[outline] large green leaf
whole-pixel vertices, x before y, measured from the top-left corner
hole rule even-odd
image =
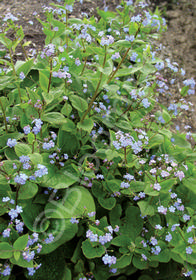
[[[2,147],[6,146],[7,142],[7,141],[9,138],[18,140],[19,139],[23,138],[24,136],[24,134],[23,133],[15,132],[14,133],[10,133],[5,135],[0,136],[0,147]]]
[[[183,181],[183,185],[187,187],[189,189],[195,194],[196,194],[196,178],[192,177],[188,177],[190,178],[185,178]]]
[[[105,196],[105,198],[101,197],[99,197],[98,200],[101,206],[106,209],[110,210],[114,208],[116,204],[116,199],[113,197],[106,198]]]
[[[82,122],[79,122],[77,125],[78,128],[84,130],[88,132],[92,132],[91,131],[93,127],[94,123],[92,119],[86,119]]]
[[[23,258],[23,256],[21,252],[19,258],[17,258],[17,261],[13,256],[10,260],[10,262],[13,264],[17,265],[21,267],[27,268],[28,267],[33,267],[33,260],[32,260],[29,262]]]
[[[75,135],[70,132],[64,131],[61,129],[60,128],[58,135],[57,143],[62,152],[62,153],[66,153],[70,156],[72,156],[76,154],[79,148],[79,143],[78,139]]]
[[[41,71],[39,71],[39,81],[41,88],[44,92],[47,92],[48,90],[49,80],[47,76]]]
[[[73,188],[67,189],[65,193],[64,198],[58,201],[51,201],[46,205],[45,209],[45,213],[48,218],[57,218],[62,219],[64,218],[71,219],[71,217],[80,217],[84,214],[85,210],[85,207],[87,212],[91,212],[95,211],[95,206],[93,198],[89,191],[83,187],[79,186],[74,186]]]
[[[82,248],[83,254],[84,254],[86,258],[90,259],[97,258],[103,256],[104,252],[105,254],[105,250],[104,247],[100,244],[95,245],[97,246],[93,246],[91,242],[88,239],[86,240],[82,243]]]
[[[148,216],[146,215],[150,216],[153,216],[155,213],[154,207],[151,205],[150,206],[150,201],[139,201],[138,203],[141,213],[142,216]]]
[[[122,226],[120,226],[122,234],[129,236],[132,241],[135,241],[135,238],[141,233],[143,226],[143,220],[140,215],[140,211],[138,207],[133,206],[129,206],[126,210],[126,215],[124,219],[124,225]]]
[[[78,171],[73,167],[75,166],[71,164],[65,166],[60,170],[56,167],[47,166],[48,170],[48,174],[44,177],[44,182],[43,180],[41,186],[46,187],[50,186],[51,187],[55,189],[63,189],[67,188],[75,183],[79,181],[80,175]]]
[[[47,238],[50,233],[54,236],[54,238],[53,242],[49,243],[50,244],[42,243],[42,249],[40,253],[41,254],[47,254],[54,251],[58,247],[72,239],[77,232],[78,230],[78,225],[76,224],[72,224],[69,219],[51,219],[50,221],[50,225],[46,232],[39,234],[39,238],[42,240],[46,238]],[[48,213],[46,210],[46,215],[50,213],[50,209],[48,209]]]
[[[48,122],[53,125],[56,126],[57,124],[57,126],[62,124],[67,121],[66,120],[65,118],[61,113],[57,112],[48,112],[50,113],[46,113],[42,116],[42,120],[46,122]]]
[[[29,199],[35,196],[38,190],[38,188],[37,184],[27,181],[25,185],[21,185],[18,193],[18,199]]]
[[[20,143],[18,143],[14,148],[17,155],[17,156],[21,157],[19,156],[31,154],[32,150],[30,146],[26,144]]]
[[[129,266],[132,260],[133,254],[134,253],[129,253],[131,254],[123,255],[118,259],[117,258],[116,264],[112,265],[112,268],[123,268]]]
[[[83,112],[87,110],[88,106],[88,104],[86,100],[76,95],[72,95],[70,98],[70,100],[72,104],[72,106],[80,112]]]
[[[62,248],[58,248],[53,252],[49,254],[45,255],[40,255],[36,260],[36,261],[39,265],[41,262],[41,267],[37,270],[33,276],[28,275],[28,271],[25,272],[25,277],[30,280],[71,280],[71,278],[65,278],[65,274],[67,276],[68,274],[66,266],[66,264]]]
[[[20,237],[14,242],[13,246],[15,250],[24,250],[27,245],[28,240],[28,236],[30,235],[26,234]]]
[[[27,76],[31,69],[34,63],[34,59],[30,59],[32,60],[29,60],[25,62],[22,63],[24,64],[20,65],[22,66],[16,67],[16,72],[18,76],[22,71],[25,75],[26,76]]]
[[[42,205],[37,203],[33,203],[33,200],[29,200],[26,207],[24,209],[23,207],[23,212],[21,214],[23,221],[28,229],[34,232],[42,232],[46,231],[49,226],[50,222],[46,219],[44,211],[44,206]]]
[[[13,248],[8,242],[1,242],[0,245],[0,259],[4,259],[11,258],[13,254],[14,249]]]

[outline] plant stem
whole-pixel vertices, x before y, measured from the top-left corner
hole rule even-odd
[[[81,120],[81,122],[83,122],[86,116],[89,112],[90,111],[95,100],[99,95],[101,91],[99,93],[98,91],[102,80],[103,72],[100,73],[99,81],[96,88],[95,92],[88,106],[88,107]],[[107,50],[105,46],[105,54],[104,58],[103,65],[102,67],[104,68],[106,62],[107,54]]]
[[[51,84],[52,74],[52,57],[50,60],[50,72],[49,81],[48,88],[47,92],[49,93]]]
[[[67,31],[68,23],[68,12],[66,9],[66,29]],[[67,45],[66,49],[68,53],[68,34],[66,34],[66,47]]]
[[[80,75],[83,75],[84,71],[85,70],[87,61],[87,57],[85,57],[85,60],[83,68]],[[83,39],[82,38],[83,52],[84,54],[86,51],[86,50]]]
[[[118,65],[116,69],[111,75],[107,82],[108,85],[111,80],[112,80],[116,73],[117,72],[124,61],[128,53],[131,48],[128,48],[123,57]]]
[[[111,74],[109,80],[108,78],[107,84],[109,84],[109,83],[113,78],[117,72],[124,61],[126,57],[134,42],[134,40],[131,44],[131,45],[127,50],[122,58],[115,71]],[[141,23],[140,26],[139,25],[137,32],[136,30],[135,38],[136,38],[140,30],[141,27]]]
[[[7,123],[6,118],[5,111],[3,107],[3,105],[1,99],[0,100],[0,105],[2,109],[3,116],[4,120],[6,133],[8,133]]]
[[[11,61],[11,63],[14,75],[16,83],[16,84],[18,91],[21,104],[22,102],[21,93],[20,88],[17,82],[17,75],[15,69],[14,62],[13,61],[11,49],[9,47],[9,53]]]
[[[24,47],[23,46],[21,42],[20,41],[20,45],[22,49],[25,56],[26,60],[29,60],[29,58]]]
[[[17,184],[16,189],[16,193],[15,206],[17,205],[18,197],[19,192],[20,188],[20,184],[19,187]]]
[[[82,76],[86,67],[87,59],[87,57],[85,57],[84,65],[82,70],[80,76]]]

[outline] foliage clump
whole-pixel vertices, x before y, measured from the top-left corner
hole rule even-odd
[[[189,130],[185,135],[173,130],[172,124],[176,117],[182,116],[183,111],[192,110],[192,104],[187,102],[183,97],[194,93],[195,79],[184,79],[185,72],[167,58],[164,62],[157,54],[161,51],[161,46],[157,47],[153,44],[167,27],[158,10],[152,13],[145,2],[122,1],[115,12],[97,10],[99,18],[84,15],[83,19],[70,17],[74,0],[67,0],[63,6],[57,4],[45,9],[46,21],[38,19],[43,26],[43,31],[46,36],[44,50],[30,58],[25,51],[27,43],[23,43],[24,34],[22,28],[16,24],[17,18],[10,14],[4,16],[0,42],[4,47],[0,52],[1,74],[0,89],[0,203],[1,225],[0,248],[0,271],[2,280],[13,276],[18,267],[23,268],[26,279],[74,279],[78,280],[93,279],[128,279],[137,275],[139,280],[196,278],[196,236],[195,194],[196,172],[195,164],[196,153],[189,141],[196,138]],[[159,102],[159,93],[169,94],[169,83],[174,83],[175,74],[182,83],[180,93],[182,97],[179,102],[171,101],[168,108]],[[19,43],[25,52],[26,60],[14,63],[13,56]],[[165,67],[169,67],[171,74],[171,81],[166,81],[162,74]],[[7,34],[11,30],[16,35],[14,40],[9,39]]]

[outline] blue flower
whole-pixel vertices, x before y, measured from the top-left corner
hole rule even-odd
[[[165,238],[165,241],[170,242],[172,239],[172,235],[169,233],[168,233]]]
[[[23,80],[25,79],[25,75],[22,71],[19,75],[20,79]]]
[[[7,141],[7,146],[11,148],[15,146],[17,144],[17,140],[16,139],[12,139],[10,137]]]
[[[11,274],[11,269],[9,265],[6,265],[2,273],[3,276],[7,276]]]
[[[143,106],[144,108],[148,108],[149,107],[151,103],[149,102],[147,98],[145,98],[142,100]]]
[[[9,237],[10,236],[10,232],[11,230],[12,229],[8,228],[6,229],[2,232],[2,236],[5,238]]]
[[[47,167],[43,166],[45,165],[38,164],[37,168],[40,170],[35,171],[35,177],[37,177],[41,178],[43,176],[48,174],[48,170]]]
[[[46,244],[48,244],[52,242],[53,242],[54,238],[54,236],[50,233],[48,238],[47,238],[44,240]]]
[[[186,253],[188,254],[192,254],[193,250],[190,246],[186,248]]]

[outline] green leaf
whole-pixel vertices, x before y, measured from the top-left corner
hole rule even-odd
[[[21,252],[19,258],[18,257],[16,261],[15,257],[12,257],[10,260],[11,263],[15,265],[17,265],[24,268],[31,267],[33,267],[33,260],[32,260],[29,262],[23,258],[23,256]]]
[[[164,136],[159,134],[158,134],[154,136],[149,140],[148,147],[149,148],[154,148],[160,145],[164,142]]]
[[[195,189],[196,183],[196,178],[192,177],[187,178],[183,179],[183,182],[182,182],[184,186],[191,190],[195,195],[196,193],[196,187]]]
[[[90,259],[102,257],[105,252],[105,251],[104,247],[100,244],[98,244],[94,246],[92,246],[92,244],[88,239],[83,242],[82,243],[82,249],[83,253],[87,259]]]
[[[137,71],[141,70],[143,66],[139,65],[140,66],[136,66],[131,68],[123,68],[118,70],[114,77],[120,77],[125,76],[136,73]]]
[[[94,212],[95,210],[95,206],[93,198],[89,191],[83,187],[79,186],[75,186],[69,189],[66,189],[65,193],[64,198],[58,201],[51,201],[47,204],[46,205],[45,209],[45,213],[48,218],[57,218],[62,219],[64,218],[71,219],[71,217],[81,217],[84,213],[86,207],[88,213],[90,212]]]
[[[15,250],[24,250],[27,245],[28,241],[28,236],[30,235],[26,234],[20,237],[14,242],[13,246]]]
[[[172,138],[174,139],[173,144],[183,148],[187,148],[191,149],[191,145],[190,142],[189,142],[181,135],[173,135]]]
[[[79,148],[79,141],[77,137],[73,134],[69,132],[64,131],[61,129],[60,128],[58,135],[57,143],[60,149],[61,148],[61,153],[66,153],[71,157],[76,154]]]
[[[66,267],[65,272],[64,278],[61,280],[72,280],[73,278],[72,279],[72,274],[70,269]]]
[[[49,80],[47,76],[41,71],[39,71],[39,81],[41,89],[45,92],[49,91],[48,90]]]
[[[7,259],[12,257],[13,253],[13,251],[14,251],[12,246],[7,242],[1,242],[0,245],[0,259]]]
[[[32,182],[27,181],[25,184],[26,185],[21,185],[18,193],[18,199],[29,199],[35,196],[38,191],[38,187],[37,184],[36,184]]]
[[[20,251],[14,251],[14,257],[16,261],[18,261],[20,257]]]
[[[125,194],[128,193],[129,195],[130,191],[138,192],[143,191],[144,191],[146,184],[145,182],[139,181],[133,181],[130,183],[130,187],[126,190],[122,190],[121,192]]]
[[[42,245],[42,249],[40,253],[41,255],[48,254],[51,252],[52,252],[58,248],[58,247],[72,239],[74,237],[78,230],[78,225],[76,224],[72,224],[70,221],[70,219],[53,219],[50,221],[50,225],[46,232],[42,233],[39,234],[40,239],[45,239],[48,234],[53,234],[54,238],[53,242],[47,244],[43,242]],[[50,211],[50,209],[48,209],[48,214]]]
[[[26,76],[27,76],[31,69],[34,63],[34,59],[31,59],[25,62],[23,62],[23,63],[20,67],[16,68],[16,74],[19,75],[22,71],[25,75]]]
[[[148,203],[150,203],[150,201],[140,201],[136,204],[138,204],[141,212],[142,217],[143,216],[147,216],[145,215],[149,216],[153,216],[155,213],[154,207]]]
[[[41,164],[42,164],[43,160],[42,155],[37,153],[34,153],[29,155],[31,161],[34,165]]]
[[[74,122],[68,119],[67,118],[61,127],[62,130],[65,131],[71,131],[69,132],[76,130],[76,126],[75,126]]]
[[[2,112],[4,111],[5,112],[7,107],[9,107],[9,102],[7,98],[3,96],[1,96],[0,99],[0,112],[4,113]]]
[[[133,259],[133,264],[136,268],[140,270],[147,269],[148,267],[148,263],[141,258],[141,256],[134,256]]]
[[[70,115],[72,110],[72,106],[66,102],[62,108],[61,111],[62,114],[68,117],[70,116],[68,115]]]
[[[111,245],[112,244],[119,247],[124,247],[128,248],[129,245],[130,247],[131,242],[130,238],[126,236],[122,235],[116,237],[111,241]]]
[[[169,193],[168,192],[172,187],[172,186],[176,185],[177,181],[177,179],[173,178],[174,179],[169,179],[164,181],[160,183],[161,187],[161,192],[165,193]]]
[[[67,269],[66,268],[66,264],[62,248],[58,248],[53,252],[49,254],[45,255],[39,255],[39,258],[36,259],[36,263],[39,265],[41,262],[41,266],[32,276],[28,275],[28,271],[26,269],[25,274],[25,279],[34,280],[72,280],[69,278],[65,279],[65,275],[69,275],[70,274],[66,274]]]
[[[87,101],[79,96],[73,95],[70,98],[70,100],[72,104],[72,106],[80,112],[83,112],[87,110],[88,106],[88,105]]]
[[[115,207],[116,203],[116,199],[113,197],[106,198],[105,196],[105,198],[99,197],[98,200],[101,206],[106,209],[109,210],[113,209]]]
[[[20,143],[18,143],[14,148],[17,155],[19,157],[23,155],[26,155],[31,154],[32,150],[30,146],[26,144]]]
[[[92,119],[84,119],[84,120],[83,122],[79,122],[77,125],[78,128],[88,132],[90,133],[94,125],[94,123]]]
[[[46,113],[42,116],[41,120],[42,118],[42,121],[48,122],[53,125],[56,126],[58,126],[66,122],[66,119],[65,118],[61,113],[57,112],[48,112],[50,113]]]
[[[141,233],[143,226],[143,220],[140,215],[140,211],[138,208],[138,207],[133,206],[129,206],[126,210],[126,215],[124,221],[124,226],[119,227],[121,228],[120,232],[125,235],[130,237],[131,241],[135,241],[135,238]]]
[[[0,147],[3,147],[7,145],[7,141],[9,138],[18,140],[19,139],[23,138],[24,136],[24,134],[16,132],[17,133],[11,133],[1,136],[0,137]]]
[[[180,94],[183,96],[186,96],[188,92],[189,88],[189,86],[186,86],[182,87]]]
[[[0,215],[2,215],[8,212],[8,210],[5,206],[5,203],[2,202],[3,197],[5,197],[10,196],[11,190],[10,185],[8,184],[0,184]],[[1,176],[0,179],[1,181]]]
[[[117,258],[116,264],[112,265],[111,268],[117,268],[119,269],[124,268],[130,265],[131,261],[132,261],[133,253],[129,253],[131,254],[123,255],[118,259]]]
[[[58,189],[63,189],[67,188],[80,180],[80,176],[79,172],[75,169],[73,164],[67,164],[60,170],[56,167],[47,166],[48,170],[48,174],[46,175],[45,176],[43,181],[42,179],[42,184],[40,184],[44,187],[47,187],[49,184],[51,188]]]
[[[24,209],[23,207],[23,212],[21,214],[23,221],[26,227],[30,230],[34,232],[38,232],[38,233],[46,231],[49,226],[50,222],[46,219],[44,211],[44,206],[40,204],[36,203],[33,203],[33,200],[29,200],[26,207]]]

